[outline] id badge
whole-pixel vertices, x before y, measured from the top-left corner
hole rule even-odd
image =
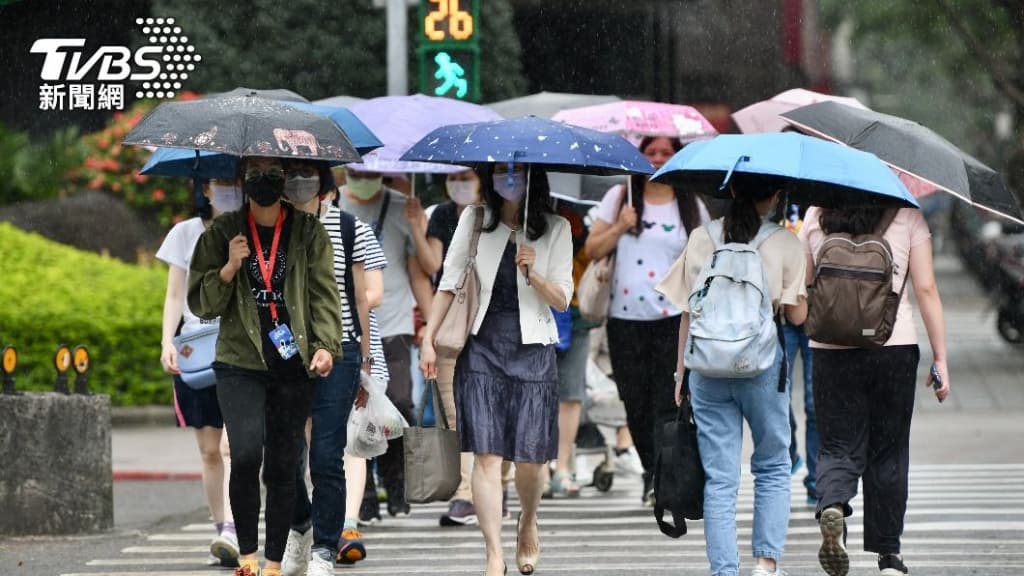
[[[299,352],[292,333],[286,324],[282,324],[269,332],[269,336],[282,359],[287,360],[294,356]]]

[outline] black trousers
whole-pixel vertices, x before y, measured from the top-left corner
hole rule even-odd
[[[833,350],[813,349],[813,389],[820,442],[817,467],[818,516],[825,507],[841,505],[846,516],[853,514],[849,502],[857,493],[859,479],[864,481],[864,550],[881,554],[899,554],[908,494],[909,443],[912,414],[914,406],[916,371],[920,355],[918,345],[884,347],[878,350]]]
[[[258,527],[260,508],[260,469],[263,465],[263,482],[267,487],[265,556],[267,560],[280,562],[283,556],[294,509],[296,494],[296,471],[300,457],[297,447],[303,439],[305,422],[309,415],[314,392],[313,378],[299,377],[283,380],[273,372],[248,370],[217,364],[216,368],[218,400],[223,414],[231,451],[231,472],[229,482],[229,493],[241,554],[252,554],[258,550]]]
[[[677,362],[680,316],[674,316],[652,321],[638,321],[609,318],[607,322],[608,345],[613,375],[620,396],[625,406],[628,425],[644,469],[645,489],[650,482],[664,423],[675,419],[674,384],[673,376]]]
[[[382,346],[387,363],[390,376],[387,391],[387,396],[410,424],[416,423],[413,411],[411,364],[411,350],[414,340],[412,335],[399,335],[382,339]],[[387,452],[376,459],[382,484],[388,494],[389,502],[404,502],[404,448],[402,437],[388,442]],[[376,487],[371,469],[367,471],[364,500],[376,499]]]

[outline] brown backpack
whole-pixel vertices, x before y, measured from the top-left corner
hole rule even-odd
[[[883,235],[895,218],[897,209],[890,209],[885,211],[874,233],[854,236],[846,233],[831,234],[826,237],[817,255],[814,282],[809,289],[808,302],[809,309],[805,327],[808,336],[815,341],[828,344],[872,349],[883,347],[892,334],[898,308],[909,273],[904,276],[903,284],[898,293],[893,290],[893,277],[896,269],[891,248]]]

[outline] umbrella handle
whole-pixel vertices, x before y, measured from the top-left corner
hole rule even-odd
[[[532,165],[528,164],[526,171],[526,188],[524,212],[522,231],[524,235],[527,229],[529,209],[530,187],[531,171]],[[529,277],[529,266],[523,266],[522,271],[525,277],[527,286],[531,285]]]
[[[627,175],[626,179],[626,183],[627,201],[629,206],[633,206],[632,177]]]

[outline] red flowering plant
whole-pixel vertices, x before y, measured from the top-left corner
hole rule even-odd
[[[122,145],[123,138],[143,117],[161,102],[154,100],[139,100],[123,112],[116,112],[104,130],[86,135],[81,139],[87,153],[84,163],[68,172],[68,179],[83,188],[100,191],[105,191],[121,198],[134,209],[157,218],[161,226],[168,227],[190,216],[195,211],[190,179],[184,178],[152,177],[138,174],[153,152],[144,147]],[[197,94],[185,91],[179,94],[177,100],[189,100],[197,98]]]

